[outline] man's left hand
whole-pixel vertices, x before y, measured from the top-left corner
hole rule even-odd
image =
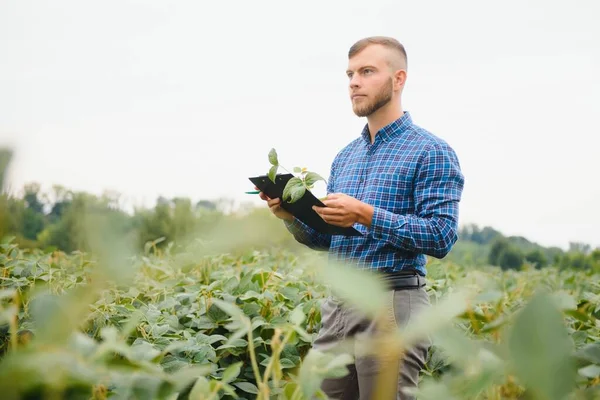
[[[372,206],[362,202],[355,198],[341,193],[329,194],[322,202],[326,207],[313,206],[313,208],[327,223],[338,226],[345,227],[350,227],[356,223],[359,223],[369,227],[372,218],[373,210]]]

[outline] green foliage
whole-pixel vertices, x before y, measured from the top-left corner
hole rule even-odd
[[[459,237],[463,240],[474,242],[480,244],[488,244],[502,235],[500,232],[490,227],[479,228],[476,224],[469,224],[462,227],[459,232]]]
[[[524,258],[522,252],[514,245],[510,243],[506,238],[501,237],[494,240],[489,253],[489,264],[499,266],[503,269],[519,269],[523,266]]]
[[[445,259],[445,260],[454,262],[462,265],[474,267],[488,264],[488,256],[490,249],[490,245],[488,244],[484,245],[471,241],[460,238],[455,244],[450,252]]]
[[[513,246],[509,246],[500,253],[498,257],[498,264],[501,268],[506,269],[519,269],[523,266],[524,258],[522,252]]]
[[[321,323],[320,303],[333,293],[367,315],[377,316],[384,302],[380,282],[367,272],[329,263],[322,257],[280,249],[293,241],[279,222],[265,208],[226,216],[215,203],[198,202],[195,206],[187,199],[159,199],[154,208],[125,215],[112,195],[99,197],[55,187],[50,197],[31,184],[22,199],[0,194],[0,234],[14,233],[17,239],[5,239],[0,246],[0,390],[3,398],[129,399],[222,398],[299,399],[324,397],[318,390],[324,378],[345,376],[352,359],[349,353],[324,354],[310,348]],[[600,393],[600,250],[574,243],[567,252],[542,248],[520,237],[505,237],[493,229],[471,229],[467,238],[461,238],[448,260],[430,262],[428,290],[434,307],[412,320],[410,325],[364,347],[378,357],[401,352],[412,343],[428,335],[435,340],[418,390],[420,399],[596,399]],[[296,166],[294,172],[306,191],[321,177]],[[275,150],[268,155],[275,173],[280,164]],[[355,343],[348,340],[341,348],[355,349]],[[299,196],[288,190],[291,201]],[[526,260],[538,268],[527,268]]]
[[[24,198],[0,196],[0,237],[14,236],[16,242],[23,248],[40,248],[48,250],[58,249],[67,252],[79,250],[89,252],[90,246],[85,237],[85,227],[92,219],[100,217],[107,219],[116,231],[134,239],[138,250],[143,250],[146,244],[160,238],[165,238],[157,244],[160,248],[175,244],[178,249],[196,241],[209,240],[214,236],[215,230],[221,230],[223,226],[243,220],[266,223],[273,234],[273,241],[291,243],[294,239],[287,236],[284,227],[274,221],[269,220],[270,215],[264,208],[241,209],[234,212],[226,212],[226,202],[204,200],[193,204],[188,198],[176,198],[172,199],[158,198],[154,208],[138,208],[131,214],[122,210],[116,205],[117,200],[107,196],[100,197],[86,193],[69,191],[56,185],[50,193],[37,193],[36,198],[45,200],[43,208],[46,212],[38,212],[39,205],[30,208]],[[30,196],[30,202],[35,204]],[[48,199],[54,199],[52,204]]]
[[[591,245],[572,242],[566,252],[559,247],[545,247],[519,236],[506,236],[491,227],[480,228],[474,224],[469,224],[460,228],[459,233],[459,240],[449,258],[461,263],[476,264],[485,262],[505,268],[519,268],[526,262],[538,268],[543,268],[549,265],[562,265],[566,268],[572,267],[585,269],[590,268],[596,268],[600,265],[591,260]],[[500,255],[506,250],[507,255]],[[483,253],[487,254],[484,258]]]
[[[597,270],[600,269],[600,264],[597,260],[597,253],[591,253],[587,254],[582,252],[576,251],[571,251],[564,254],[558,258],[558,264],[560,268],[566,269],[573,268],[585,270],[589,270],[593,269]],[[597,251],[598,249],[594,250]]]
[[[285,201],[289,203],[294,203],[304,196],[306,190],[312,190],[315,183],[322,180],[326,182],[326,180],[318,174],[307,170],[306,168],[294,167],[293,172],[298,175],[293,177],[287,182],[282,195],[282,201]],[[267,174],[268,178],[274,183],[279,167],[285,168],[280,165],[276,151],[273,147],[269,152],[268,157],[271,166]]]
[[[534,249],[536,250],[532,250],[525,255],[525,260],[530,263],[534,265],[535,265],[536,268],[543,268],[547,266],[548,262],[548,260],[544,253],[539,249]]]
[[[41,394],[57,398],[151,398],[155,399],[196,398],[249,398],[306,399],[319,395],[320,382],[327,377],[344,376],[353,358],[349,353],[325,354],[310,349],[321,323],[320,303],[333,293],[368,315],[376,316],[384,301],[379,281],[367,272],[329,263],[319,256],[278,251],[202,256],[195,247],[188,248],[188,257],[151,247],[136,256],[118,248],[121,239],[115,234],[115,243],[96,249],[94,254],[31,251],[27,253],[10,241],[0,246],[0,268],[4,278],[0,286],[0,329],[3,356],[0,360],[0,388],[5,398]],[[600,276],[590,271],[563,270],[552,267],[519,271],[480,266],[476,271],[440,261],[431,264],[428,290],[434,306],[383,342],[373,342],[365,349],[379,356],[400,350],[429,334],[435,341],[422,377],[418,398],[491,399],[545,399],[562,398],[583,399],[600,386],[600,295]],[[98,222],[101,237],[106,237]]]

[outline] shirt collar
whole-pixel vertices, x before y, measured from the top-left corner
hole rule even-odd
[[[412,119],[410,114],[408,111],[404,111],[402,116],[396,120],[385,126],[378,131],[375,137],[377,141],[377,137],[386,142],[387,142],[405,131],[412,125]],[[370,135],[368,124],[365,124],[361,135],[367,144],[371,144],[371,140]]]

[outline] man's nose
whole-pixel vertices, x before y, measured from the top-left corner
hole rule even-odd
[[[352,88],[356,88],[360,87],[360,80],[356,73],[350,79],[349,86]]]

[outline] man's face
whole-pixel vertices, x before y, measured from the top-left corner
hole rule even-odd
[[[382,107],[391,101],[394,93],[393,88],[393,78],[386,58],[388,50],[379,45],[370,45],[354,56],[349,61],[347,73],[349,80],[349,92],[353,109],[356,115],[361,117],[368,116]]]

